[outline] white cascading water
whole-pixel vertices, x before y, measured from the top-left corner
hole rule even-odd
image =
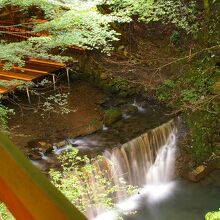
[[[137,108],[138,111],[143,113],[147,111],[146,110],[143,106],[138,103],[137,102],[135,98],[134,101],[132,105]]]
[[[149,184],[154,184],[156,185],[166,183],[170,181],[173,177],[175,164],[175,156],[176,146],[175,148],[176,142],[176,137],[174,133],[172,132],[169,136],[166,144],[160,148],[157,154],[155,161],[148,170],[147,175],[146,183]]]
[[[172,120],[132,140],[118,148],[104,151],[104,156],[107,167],[99,166],[99,169],[104,169],[108,171],[108,175],[112,177],[115,184],[120,184],[119,178],[123,177],[128,184],[137,186],[141,189],[136,195],[126,198],[124,194],[117,194],[116,209],[121,213],[137,209],[139,204],[140,199],[146,198],[148,203],[152,204],[160,201],[168,197],[172,192],[175,185],[174,177],[176,144],[176,130],[174,121]],[[89,214],[88,218],[97,220],[106,219],[106,220],[115,219],[115,212],[109,212],[101,213],[97,210],[94,212],[100,214],[96,217]]]

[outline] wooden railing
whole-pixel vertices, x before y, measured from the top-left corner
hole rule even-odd
[[[26,159],[24,155],[19,151],[17,147],[10,142],[6,136],[0,133],[0,200],[4,202],[17,220],[86,220],[85,216],[79,211],[49,182],[49,180],[34,167],[30,161]]]

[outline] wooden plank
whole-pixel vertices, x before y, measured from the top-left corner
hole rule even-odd
[[[26,62],[25,68],[33,68],[31,69],[46,71],[50,73],[51,72],[53,72],[61,68],[62,68],[64,67],[56,66],[48,65],[44,63],[37,63],[31,62],[33,63]]]
[[[63,67],[66,65],[63,63],[53,61],[47,60],[43,60],[35,59],[31,58],[31,60],[30,58],[28,62],[41,63],[48,65],[56,66]]]
[[[85,216],[75,207],[70,202],[59,190],[55,188],[43,174],[35,167],[31,163],[19,150],[16,146],[12,144],[6,136],[0,133],[0,165],[1,169],[0,176],[0,200],[4,202],[17,220],[86,220]]]
[[[48,71],[39,70],[32,68],[29,67],[29,68],[25,66],[26,67],[13,66],[10,71],[13,69],[15,70],[19,70],[24,73],[25,72],[29,72],[43,74],[48,74]],[[3,66],[3,64],[0,64],[0,66]]]
[[[42,74],[40,73],[34,72],[30,70],[23,71],[21,70],[12,69],[11,72],[13,72],[15,74],[22,74],[27,75],[31,77],[38,78],[36,77],[44,76],[50,73],[48,71],[46,74]]]
[[[38,77],[40,76],[33,77],[35,76],[26,75],[28,74],[17,73],[6,71],[1,71],[0,69],[0,76],[5,76],[10,78],[22,80],[26,81],[30,81]]]
[[[6,93],[8,90],[6,88],[2,87],[0,87],[0,94]]]
[[[22,70],[25,71],[35,72],[41,74],[48,74],[48,72],[46,71],[39,70],[27,68],[25,67],[19,67],[13,66],[13,69],[21,70],[22,72]]]
[[[10,81],[14,79],[6,76],[0,76],[0,80],[3,80]]]

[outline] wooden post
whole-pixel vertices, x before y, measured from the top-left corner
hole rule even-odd
[[[56,85],[55,74],[52,74],[53,82],[54,90],[56,90]]]
[[[26,87],[26,91],[28,99],[29,104],[31,104],[31,100],[30,97],[29,89],[30,88]]]
[[[70,88],[70,82],[69,73],[69,69],[71,68],[67,67],[66,69],[67,79],[68,85]]]

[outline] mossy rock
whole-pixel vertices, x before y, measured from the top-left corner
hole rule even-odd
[[[114,86],[116,83],[114,80],[109,80],[108,84],[110,88],[111,87]]]
[[[129,85],[126,83],[122,83],[124,82],[120,83],[119,84],[120,90],[127,91],[130,89],[130,85]]]
[[[111,87],[111,92],[113,93],[117,93],[121,90],[120,89],[115,83],[115,85]]]
[[[129,88],[129,96],[132,96],[136,94],[136,89],[135,88],[131,88],[130,90]]]
[[[125,98],[129,96],[129,92],[125,91],[121,91],[119,94],[119,96]]]
[[[111,109],[104,110],[103,113],[103,120],[104,124],[109,125],[110,125],[119,120],[122,118],[122,114],[120,110],[121,109],[115,108],[109,108]]]
[[[137,110],[138,109],[134,106],[130,104],[126,104],[122,106],[121,105],[121,109],[123,113],[130,114],[134,114]]]

